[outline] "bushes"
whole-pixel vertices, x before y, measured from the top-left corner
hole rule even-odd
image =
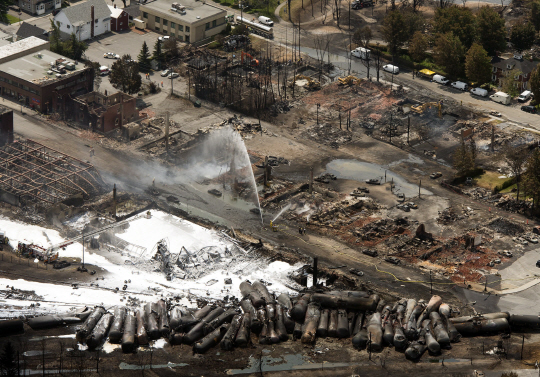
[[[501,185],[496,186],[494,190],[495,192],[499,192],[515,184],[516,184],[516,177],[511,177],[503,182]]]
[[[464,174],[461,176],[456,177],[453,179],[452,184],[456,184],[454,185],[465,183],[467,178],[469,177],[474,178],[484,174],[484,169],[480,168],[475,168],[473,169],[468,171]]]

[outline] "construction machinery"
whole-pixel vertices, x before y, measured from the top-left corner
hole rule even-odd
[[[311,77],[299,74],[294,77],[289,84],[289,88],[290,86],[291,88],[295,85],[297,81],[302,80],[306,80],[307,82],[306,87],[310,90],[319,90],[321,87],[320,82],[311,78]]]
[[[438,114],[439,118],[442,117],[442,106],[441,102],[429,102],[422,104],[418,105],[414,105],[410,107],[411,111],[413,111],[421,115],[424,111],[432,106],[436,107],[438,110]]]
[[[47,250],[39,246],[32,244],[26,244],[19,241],[17,249],[17,253],[21,256],[28,258],[36,258],[41,261],[45,263],[54,263],[58,258],[58,252],[54,253],[48,253]]]
[[[256,67],[259,65],[259,61],[256,59],[251,55],[250,54],[243,51],[241,53],[241,62],[243,65],[245,61],[244,58],[246,58],[246,64],[248,64],[251,66]],[[248,59],[250,60],[247,60]]]
[[[361,79],[351,75],[349,75],[349,76],[341,78],[341,77],[338,78],[339,84],[340,85],[344,85],[348,86],[353,85],[359,85],[361,81]]]

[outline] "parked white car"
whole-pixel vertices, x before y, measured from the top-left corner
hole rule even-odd
[[[362,47],[359,47],[351,51],[351,55],[363,60],[370,59],[370,50]]]
[[[172,71],[171,69],[166,69],[162,71],[160,75],[163,77],[167,77]]]
[[[120,57],[120,55],[110,52],[108,52],[104,54],[104,58],[117,59],[121,58]]]
[[[162,36],[158,38],[159,41],[164,42],[170,39],[172,37],[168,36]]]
[[[470,90],[470,93],[474,95],[477,95],[483,97],[487,97],[488,93],[489,92],[485,89],[483,89],[478,87]]]
[[[393,74],[398,74],[399,72],[399,68],[396,66],[389,64],[383,66],[383,70]]]
[[[170,73],[167,77],[170,79],[173,79],[179,77],[179,74],[175,72]]]
[[[435,82],[443,85],[447,85],[449,82],[450,81],[443,76],[437,74],[433,76],[432,80]]]
[[[464,91],[468,90],[468,85],[466,83],[459,81],[455,81],[457,82],[452,82],[451,85],[454,88]]]

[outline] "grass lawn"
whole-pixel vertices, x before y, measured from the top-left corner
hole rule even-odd
[[[476,178],[476,184],[481,187],[492,190],[498,185],[500,185],[508,178],[497,178],[502,175],[501,174],[497,172],[486,171],[485,173]],[[507,190],[502,191],[503,192]]]
[[[13,24],[18,22],[21,20],[17,17],[13,16],[9,14],[6,14],[5,16],[7,20],[8,23],[9,21],[9,24]]]

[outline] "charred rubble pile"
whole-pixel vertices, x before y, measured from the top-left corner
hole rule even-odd
[[[306,292],[292,299],[285,292],[275,298],[260,280],[253,283],[246,281],[239,284],[243,297],[240,302],[233,298],[219,304],[207,304],[199,309],[190,309],[164,300],[129,309],[118,306],[111,312],[100,306],[90,310],[65,316],[52,315],[32,318],[27,323],[33,330],[85,322],[77,329],[76,340],[92,349],[98,348],[107,340],[114,344],[121,344],[122,351],[127,353],[135,351],[138,346],[148,345],[153,340],[166,337],[171,345],[185,344],[193,347],[194,352],[203,353],[218,345],[225,351],[254,344],[274,344],[292,339],[307,344],[313,344],[317,338],[348,338],[356,349],[380,352],[385,347],[394,347],[411,360],[417,360],[427,351],[433,355],[440,354],[443,349],[448,349],[463,336],[476,336],[508,332],[512,329],[538,329],[540,324],[539,316],[516,316],[505,312],[461,317],[452,317],[456,312],[437,295],[428,300],[402,299],[394,303],[386,302],[377,295],[362,291],[348,291]],[[4,334],[20,332],[23,328],[22,319],[0,321],[0,330]]]

